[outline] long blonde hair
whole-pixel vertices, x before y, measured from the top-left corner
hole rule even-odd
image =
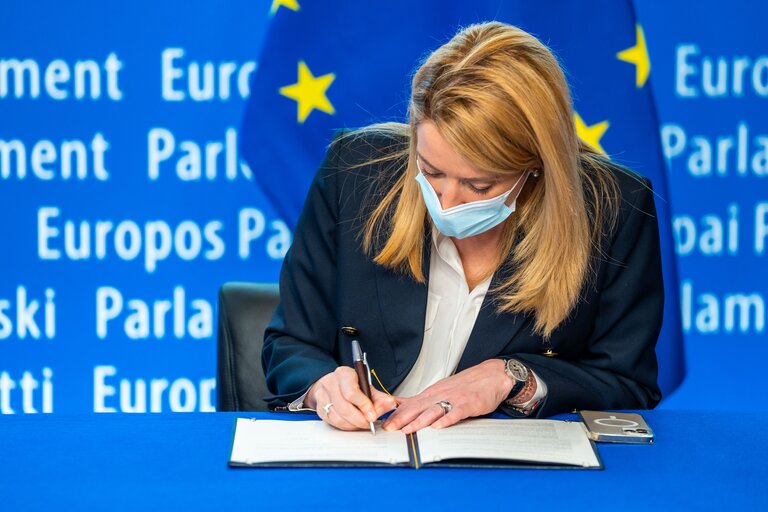
[[[568,85],[559,64],[547,47],[525,31],[496,21],[466,27],[430,55],[414,74],[409,109],[409,124],[374,125],[352,133],[352,137],[374,132],[408,142],[375,161],[391,161],[390,181],[362,229],[363,248],[380,265],[406,273],[421,283],[425,281],[422,264],[428,215],[416,180],[416,127],[421,120],[432,120],[441,135],[465,160],[484,170],[504,175],[528,169],[540,169],[540,178],[529,180],[517,202],[516,212],[505,222],[500,249],[494,271],[501,272],[499,283],[492,291],[499,312],[534,313],[534,330],[546,339],[575,306],[592,269],[591,260],[598,252],[602,235],[613,225],[618,205],[618,188],[608,164],[577,137]]]

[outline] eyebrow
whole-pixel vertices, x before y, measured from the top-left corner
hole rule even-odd
[[[466,182],[475,183],[494,183],[499,180],[492,177],[487,178],[462,178],[462,181]],[[431,168],[435,171],[445,174],[445,172],[433,165],[417,151],[417,157],[425,163]]]

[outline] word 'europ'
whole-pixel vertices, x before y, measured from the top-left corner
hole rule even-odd
[[[164,412],[166,405],[171,412],[215,412],[215,403],[214,392],[217,384],[214,378],[204,378],[195,383],[190,379],[183,377],[170,381],[165,378],[153,378],[148,381],[141,378],[131,379],[123,378],[116,382],[117,368],[111,365],[94,366],[93,379],[93,412]]]
[[[675,94],[682,98],[718,98],[730,96],[737,98],[744,96],[745,91],[751,91],[758,97],[768,97],[768,54],[752,58],[743,55],[731,57],[725,56],[700,56],[701,51],[699,45],[689,43],[678,45],[676,49],[675,84]]]

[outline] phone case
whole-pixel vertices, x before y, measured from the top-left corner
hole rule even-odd
[[[578,411],[591,439],[597,442],[646,444],[654,442],[654,434],[640,414],[602,411]]]

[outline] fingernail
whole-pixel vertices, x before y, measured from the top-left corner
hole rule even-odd
[[[371,421],[371,422],[376,420],[376,416],[372,412],[368,412],[367,415],[368,420]]]

